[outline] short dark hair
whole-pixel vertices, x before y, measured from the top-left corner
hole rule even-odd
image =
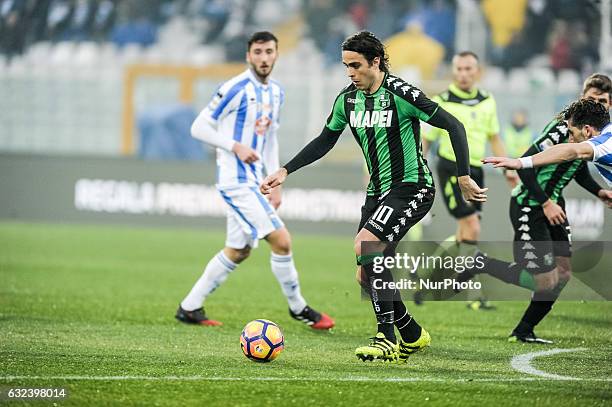
[[[249,51],[253,43],[259,43],[271,41],[274,41],[278,47],[278,40],[276,36],[270,32],[268,31],[258,31],[260,32],[255,32],[249,39],[247,45],[247,51]]]
[[[610,119],[608,111],[604,105],[595,101],[588,99],[581,99],[574,102],[570,105],[562,112],[563,118],[579,129],[583,128],[585,125],[589,125],[601,130],[610,122]]]
[[[342,51],[352,51],[363,55],[371,66],[375,57],[380,57],[379,69],[384,72],[389,72],[389,60],[384,46],[380,40],[372,33],[368,31],[361,31],[347,38],[342,44]]]
[[[478,56],[475,52],[467,50],[466,50],[457,53],[453,56],[459,57],[463,57],[472,56],[477,62],[478,64],[480,61]]]
[[[606,75],[598,73],[594,73],[587,78],[584,82],[583,87],[582,94],[586,93],[590,88],[594,88],[598,89],[601,93],[608,93],[612,98],[612,80]]]

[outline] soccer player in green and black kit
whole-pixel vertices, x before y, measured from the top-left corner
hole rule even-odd
[[[513,342],[541,343],[548,344],[553,342],[539,337],[534,332],[534,328],[550,311],[554,303],[571,276],[571,230],[564,210],[565,206],[562,192],[573,178],[586,190],[608,204],[612,198],[612,192],[601,188],[590,174],[586,162],[579,160],[558,163],[535,168],[525,168],[518,171],[522,183],[514,189],[510,205],[510,217],[515,232],[514,263],[510,264],[491,258],[483,271],[507,282],[534,290],[531,301],[521,319],[510,335],[509,340]],[[522,156],[527,157],[538,153],[558,144],[584,141],[572,139],[566,120],[561,115],[547,124],[536,141]],[[608,111],[611,107],[612,83],[608,76],[600,74],[593,74],[586,79],[583,86],[582,98],[601,103]],[[469,274],[460,278],[468,278]]]
[[[432,175],[421,152],[420,133],[420,119],[449,132],[457,161],[458,182],[466,199],[482,202],[486,200],[485,189],[479,187],[469,176],[469,152],[464,128],[458,120],[425,96],[419,89],[390,74],[384,46],[371,32],[360,32],[345,40],[342,46],[342,61],[352,82],[336,98],[332,111],[320,135],[303,148],[290,162],[265,179],[261,186],[262,193],[266,194],[285,181],[288,174],[323,157],[335,144],[347,124],[363,152],[371,177],[354,247],[358,265],[358,281],[371,298],[378,325],[378,332],[369,345],[356,348],[356,356],[362,360],[406,360],[409,355],[429,345],[430,337],[406,310],[398,291],[389,289],[387,284],[393,279],[389,269],[375,274],[373,265],[376,258],[382,256],[388,242],[397,242],[428,212],[433,203],[435,190]],[[374,253],[361,247],[366,242],[376,247]],[[402,339],[397,343],[394,326],[398,328]]]
[[[481,161],[485,157],[486,147],[489,142],[494,155],[505,155],[505,148],[501,137],[495,98],[488,92],[476,86],[481,70],[478,56],[469,50],[455,54],[452,60],[453,81],[446,90],[431,99],[436,102],[455,117],[464,125],[470,149],[470,174],[480,187],[485,187],[484,174]],[[426,157],[429,148],[429,144],[438,141],[436,170],[445,205],[450,215],[457,220],[457,229],[454,237],[450,237],[445,245],[447,252],[462,255],[472,254],[480,237],[482,204],[477,202],[468,202],[464,200],[457,184],[456,159],[448,134],[444,129],[434,128],[424,134],[423,150]],[[467,304],[470,309],[490,310],[495,308],[481,294]],[[515,171],[504,171],[509,183],[514,186],[518,181]],[[420,292],[416,292],[414,302],[419,303]]]

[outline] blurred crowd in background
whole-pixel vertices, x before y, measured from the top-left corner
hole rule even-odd
[[[31,45],[41,41],[85,41],[110,42],[119,47],[134,43],[146,47],[156,44],[160,29],[178,19],[197,33],[201,44],[223,45],[227,61],[243,60],[245,38],[255,29],[282,21],[292,15],[300,14],[305,22],[304,36],[311,38],[327,64],[338,64],[338,46],[347,35],[363,29],[373,31],[390,46],[414,48],[416,43],[431,47],[441,56],[438,64],[448,60],[455,50],[458,0],[373,0],[369,1],[339,0],[111,0],[0,0],[0,51],[8,58],[21,54]],[[543,61],[555,71],[569,69],[584,72],[592,70],[599,58],[598,49],[600,26],[598,2],[589,0],[474,0],[484,17],[488,33],[485,59],[491,64],[507,69],[526,65],[532,60]],[[395,65],[402,65],[405,61],[397,61]],[[413,55],[407,52],[406,60]]]
[[[271,30],[278,36],[281,53],[273,75],[285,88],[287,96],[283,110],[281,157],[290,158],[304,143],[317,134],[339,89],[346,83],[346,73],[340,58],[340,44],[347,36],[364,29],[374,32],[386,44],[392,71],[432,96],[446,88],[451,78],[450,60],[455,52],[468,49],[479,54],[484,69],[479,85],[496,95],[499,118],[506,132],[513,134],[533,134],[579,93],[583,78],[594,72],[612,69],[612,52],[600,51],[612,45],[603,13],[608,13],[610,0],[203,0],[0,0],[0,88],[11,98],[0,98],[0,151],[104,155],[137,155],[144,158],[199,159],[213,154],[196,150],[188,133],[191,120],[210,99],[220,81],[243,70],[247,38],[257,30]],[[344,137],[331,155],[333,160],[357,163],[361,160],[350,137]],[[176,69],[154,74],[145,72],[147,67],[162,67]],[[200,73],[212,67],[215,73]],[[133,81],[126,79],[132,71]]]

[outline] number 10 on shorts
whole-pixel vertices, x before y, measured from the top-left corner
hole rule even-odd
[[[384,225],[389,219],[394,209],[388,206],[382,205],[376,211],[373,216],[373,219],[378,222]]]

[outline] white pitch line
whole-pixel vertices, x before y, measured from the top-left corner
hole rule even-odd
[[[575,377],[559,375],[545,372],[534,368],[531,364],[532,360],[538,357],[555,355],[556,354],[584,351],[588,350],[585,348],[575,348],[567,349],[555,348],[547,351],[534,352],[518,355],[513,357],[510,363],[512,368],[520,372],[525,373],[543,378],[554,380],[588,380]],[[612,381],[612,379],[602,379],[602,381]]]
[[[484,378],[459,378],[455,379],[430,377],[400,377],[384,378],[362,377],[279,377],[255,377],[249,378],[233,377],[211,376],[138,376],[134,375],[118,376],[71,376],[1,376],[0,381],[35,380],[54,380],[77,381],[242,381],[247,382],[252,381],[256,382],[261,381],[265,382],[270,381],[300,382],[304,381],[325,382],[333,381],[346,382],[427,382],[450,383],[491,382],[529,382],[551,380],[547,377],[528,377]],[[612,381],[612,378],[589,378],[587,379],[579,379],[585,381]]]
[[[0,381],[33,380],[95,381],[229,381],[261,382],[274,381],[296,382],[309,381],[318,382],[322,381],[357,382],[427,382],[450,383],[491,382],[528,382],[552,380],[566,380],[600,382],[612,382],[612,378],[578,378],[553,374],[541,371],[531,366],[531,361],[537,357],[572,352],[585,351],[587,348],[574,348],[572,349],[553,349],[545,351],[535,352],[514,356],[511,361],[512,368],[520,372],[529,374],[536,377],[510,377],[488,378],[458,378],[454,379],[435,377],[393,377],[381,378],[354,376],[342,377],[253,377],[249,378],[214,376],[153,376],[137,375],[95,376],[77,375],[55,376],[0,376]]]
[[[89,380],[96,381],[200,381],[306,381],[330,381],[353,382],[459,382],[482,381],[537,381],[537,378],[527,378],[523,377],[494,379],[488,378],[462,379],[452,379],[420,377],[371,378],[369,377],[347,377],[333,378],[311,377],[254,377],[250,378],[230,377],[206,376],[6,376],[0,378],[0,380],[54,380],[85,381]]]

